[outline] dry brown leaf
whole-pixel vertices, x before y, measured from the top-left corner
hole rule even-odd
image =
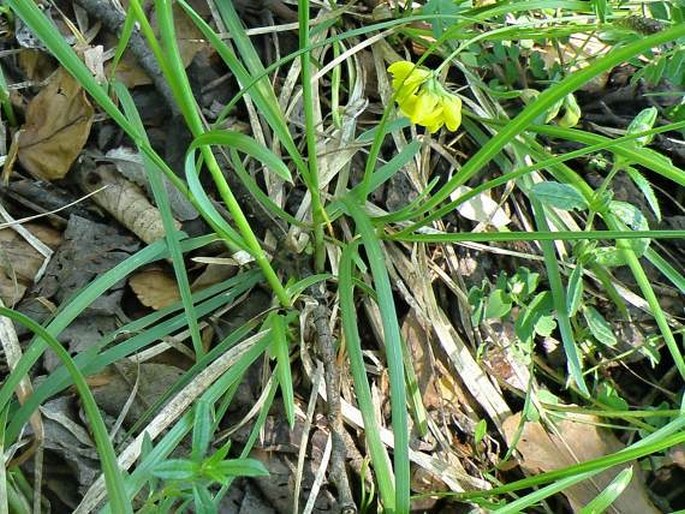
[[[176,281],[170,274],[160,269],[147,269],[132,276],[129,281],[129,284],[141,303],[146,306],[158,310],[170,305],[180,300],[180,295]]]
[[[180,300],[180,294],[176,280],[172,273],[159,268],[149,268],[133,275],[129,281],[130,286],[142,304],[153,309],[158,310],[168,306]],[[191,291],[197,292],[223,281],[235,275],[237,267],[217,264],[208,264],[205,269],[191,285]]]
[[[526,473],[533,474],[559,469],[582,462],[603,457],[623,449],[624,445],[607,429],[597,426],[601,420],[594,416],[577,414],[566,418],[556,424],[556,428],[561,437],[546,431],[540,422],[526,422],[516,448],[522,456],[520,464]],[[658,514],[659,512],[649,500],[638,464],[633,464],[633,477],[629,485],[606,512],[618,514],[630,512],[638,512],[642,514]],[[608,485],[625,466],[625,464],[614,467],[563,491],[575,513],[593,499]],[[521,413],[510,416],[505,420],[503,427],[508,444],[512,444],[521,420]]]
[[[407,314],[402,324],[401,332],[409,348],[424,406],[429,410],[447,410],[458,409],[464,396],[463,392],[452,376],[441,362],[436,360],[429,351],[430,347],[430,328],[423,326],[413,310]]]
[[[89,135],[93,118],[94,110],[81,87],[61,66],[55,73],[47,86],[43,89],[29,102],[25,123],[18,138],[18,159],[27,171],[39,178],[47,180],[56,180],[64,177],[83,148]]]
[[[27,287],[33,283],[36,274],[42,265],[45,258],[22,237],[16,231],[9,229],[2,229],[0,233],[0,297],[6,305],[13,306],[22,298]],[[53,249],[60,245],[62,235],[56,230],[36,224],[23,225],[43,242]]]
[[[102,189],[93,196],[93,200],[101,207],[110,213],[113,217],[137,236],[143,241],[149,244],[164,237],[165,231],[159,210],[149,202],[146,196],[139,186],[127,180],[117,171],[115,166],[109,164],[96,166],[92,160],[84,159],[76,169],[76,178],[83,190],[90,194]],[[175,227],[180,230],[181,224],[175,221]]]
[[[125,359],[113,364],[97,375],[98,386],[91,385],[92,392],[95,400],[99,407],[112,416],[120,416],[131,395],[135,390],[135,400],[130,404],[129,409],[125,414],[126,424],[129,426],[139,420],[147,410],[166,394],[178,381],[183,374],[183,370],[171,365],[148,362],[138,364]]]

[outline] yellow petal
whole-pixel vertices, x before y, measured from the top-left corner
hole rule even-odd
[[[417,68],[414,64],[409,61],[398,61],[388,67],[388,71],[393,75],[392,86],[396,94],[397,101],[401,103],[405,97],[416,93],[421,84],[427,80],[431,74],[427,69]]]
[[[416,109],[416,105],[418,96],[416,95],[409,95],[400,103],[398,99],[398,104],[402,113],[411,119],[414,115]]]
[[[435,116],[440,116],[441,109],[439,105],[439,97],[431,92],[425,91],[418,95],[418,96],[414,110],[414,115],[411,120],[416,124],[425,125],[425,120],[429,120],[432,121]]]
[[[460,126],[462,117],[461,113],[462,107],[462,103],[461,99],[453,95],[445,96],[441,99],[442,110],[442,114],[445,124],[450,131],[455,131]]]
[[[445,120],[441,117],[437,117],[435,120],[429,123],[425,123],[426,128],[427,128],[430,133],[434,133],[438,131],[443,125]]]

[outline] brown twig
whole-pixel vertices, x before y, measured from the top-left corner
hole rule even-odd
[[[332,440],[331,469],[330,477],[338,492],[338,499],[342,514],[356,514],[357,509],[353,499],[345,466],[347,457],[345,430],[342,420],[341,410],[339,373],[336,365],[337,357],[335,340],[330,332],[329,325],[331,313],[326,304],[326,298],[324,286],[320,284],[309,288],[309,292],[318,304],[312,312],[312,321],[316,335],[319,348],[324,365],[324,371],[328,409],[327,417],[330,427]]]

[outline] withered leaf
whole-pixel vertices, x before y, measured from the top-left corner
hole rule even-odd
[[[175,278],[171,274],[159,269],[152,268],[142,271],[132,276],[129,281],[129,284],[141,303],[146,306],[158,310],[168,306],[180,300],[180,295]]]
[[[39,178],[47,180],[56,180],[64,177],[83,148],[89,135],[93,118],[94,110],[81,87],[61,66],[55,73],[47,86],[30,101],[27,110],[26,121],[18,138],[18,159],[27,171]]]
[[[624,445],[607,429],[599,426],[600,419],[594,416],[578,414],[571,416],[557,423],[556,427],[560,436],[547,432],[540,422],[526,422],[516,447],[522,457],[520,464],[526,472],[532,474],[559,469],[590,460],[600,458],[624,449]],[[634,475],[629,485],[606,511],[610,513],[637,512],[648,514],[655,514],[659,512],[649,500],[642,476],[637,464],[633,464]],[[577,512],[599,494],[616,476],[626,465],[616,466],[563,491],[571,504],[573,511]],[[512,444],[521,419],[521,414],[516,414],[506,419],[503,425],[508,444]]]

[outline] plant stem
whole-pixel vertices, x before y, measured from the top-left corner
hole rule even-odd
[[[305,130],[308,159],[308,186],[311,196],[312,217],[314,236],[315,270],[318,274],[323,271],[325,263],[324,232],[324,225],[325,217],[319,189],[319,178],[318,173],[316,129],[314,116],[312,83],[310,39],[309,26],[310,19],[309,12],[309,0],[298,0],[299,29],[299,46],[301,50],[305,50],[300,56],[302,72],[303,104],[305,123]]]

